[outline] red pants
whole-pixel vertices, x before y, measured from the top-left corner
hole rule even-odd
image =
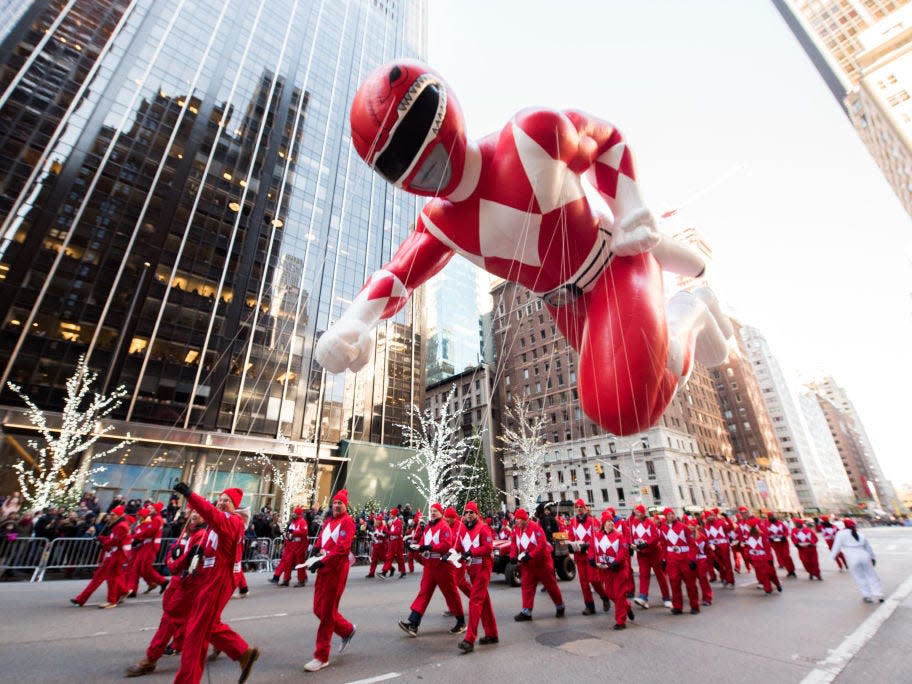
[[[697,588],[696,570],[691,570],[689,566],[690,561],[686,559],[669,558],[666,565],[671,592],[673,609],[683,610],[683,595],[681,587],[681,582],[685,585],[691,609],[699,609],[699,602]]]
[[[639,572],[639,594],[641,598],[648,600],[650,580],[650,571],[654,572],[661,594],[662,600],[669,600],[670,594],[666,574],[662,568],[659,552],[648,553],[638,552],[636,557],[638,562]]]
[[[297,542],[289,541],[285,544],[279,566],[275,570],[275,575],[282,575],[282,581],[286,582],[290,581],[292,572],[296,565],[302,564],[306,559],[308,543],[304,542]],[[306,569],[302,567],[297,570],[297,576],[298,582],[305,582],[307,578]]]
[[[844,555],[841,551],[837,556],[835,560],[838,568],[843,569],[849,569]],[[833,544],[833,540],[828,539],[824,541],[829,549],[832,549]]]
[[[697,559],[697,574],[698,582],[703,601],[711,603],[713,598],[713,592],[709,581],[711,573],[713,572],[713,565],[711,560],[707,557],[702,559]]]
[[[396,562],[399,572],[404,574],[405,570],[403,551],[403,539],[389,540],[389,546],[385,562],[382,569],[384,573],[392,570],[394,558]]]
[[[723,582],[734,585],[734,576],[732,568],[732,562],[730,549],[728,544],[711,547],[713,558],[718,565],[720,577]]]
[[[492,570],[492,562],[487,558],[481,563],[469,566],[468,573],[470,584],[467,630],[464,637],[467,642],[474,644],[477,636],[479,620],[487,637],[498,637],[497,625],[488,591],[489,582]]]
[[[181,656],[180,667],[174,679],[174,684],[197,684],[202,680],[209,642],[228,654],[242,654],[249,648],[246,641],[221,621],[221,613],[235,589],[234,575],[229,570],[229,574],[221,574],[208,583],[195,598],[187,622]]]
[[[781,587],[775,567],[774,560],[756,560],[753,565],[756,578],[762,585],[765,592],[770,594],[773,585]]]
[[[771,545],[775,554],[778,565],[786,570],[788,574],[793,574],[795,570],[794,564],[790,554],[789,544],[788,539],[780,542],[771,542]]]
[[[625,568],[625,563],[617,570],[606,569],[596,570],[592,572],[599,572],[602,581],[604,594],[614,602],[614,611],[616,624],[622,625],[626,624],[629,607],[628,601],[626,597],[627,591],[627,580]]]
[[[424,560],[424,565],[419,592],[411,606],[411,610],[423,616],[435,589],[439,587],[445,599],[449,610],[454,617],[460,618],[464,617],[463,607],[457,589],[454,572],[455,568],[443,559],[429,558]]]
[[[544,554],[541,561],[530,559],[519,564],[521,580],[521,592],[522,608],[529,611],[533,609],[538,582],[543,585],[555,606],[563,606],[564,602],[554,574],[553,561],[550,555]]]
[[[152,542],[139,546],[133,553],[132,558],[127,570],[126,580],[128,592],[133,592],[138,590],[139,579],[143,578],[149,586],[159,585],[166,582],[166,578],[156,571],[154,567],[158,547]]]
[[[799,558],[804,568],[810,576],[820,579],[820,573],[819,560],[816,546],[809,546],[805,547],[798,547],[798,552]]]
[[[751,562],[747,555],[743,551],[741,545],[737,546],[731,547],[731,551],[733,558],[733,564],[735,571],[740,573],[741,561],[743,560],[746,571],[751,569]]]
[[[371,560],[370,564],[369,575],[374,575],[377,567],[381,562],[385,562],[388,550],[388,544],[386,542],[379,544],[373,544],[371,550]]]
[[[103,582],[107,582],[107,603],[117,603],[127,592],[122,567],[122,557],[118,554],[114,554],[108,558],[104,559],[94,573],[88,585],[75,599],[82,606]]]
[[[629,435],[646,429],[657,421],[674,395],[678,378],[665,368],[669,345],[660,266],[652,255],[646,253],[628,257],[616,257],[600,276],[593,289],[572,303],[558,308],[549,306],[548,310],[569,344],[579,352],[578,373],[579,398],[583,412],[612,434]]]
[[[313,656],[322,662],[328,662],[332,637],[334,633],[342,638],[349,637],[355,627],[339,611],[339,604],[345,588],[350,567],[346,557],[342,562],[330,568],[324,567],[317,571],[317,576],[314,589],[313,612],[320,622],[317,630],[315,648]]]
[[[245,574],[243,570],[238,572],[234,573],[236,587],[240,589],[247,589],[248,586]]]
[[[177,639],[178,634],[182,632],[193,606],[194,599],[197,594],[190,583],[193,580],[182,580],[172,577],[163,596],[162,603],[163,613],[158,628],[149,645],[146,652],[147,659],[154,662],[161,658],[171,639]]]
[[[581,554],[572,554],[577,571],[577,575],[581,588],[583,598],[586,605],[593,604],[594,600],[592,589],[594,588],[596,592],[603,600],[609,598],[605,592],[603,579],[597,569],[590,567],[587,554],[579,553]]]

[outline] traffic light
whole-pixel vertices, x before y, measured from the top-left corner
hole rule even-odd
[[[595,473],[601,476],[603,473],[603,469],[601,464],[597,463],[594,466]]]

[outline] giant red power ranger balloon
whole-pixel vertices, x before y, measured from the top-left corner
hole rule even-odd
[[[625,436],[653,426],[691,370],[694,357],[711,366],[725,361],[731,328],[709,289],[678,293],[665,304],[661,269],[697,276],[704,264],[691,250],[658,234],[655,218],[643,203],[636,180],[631,152],[619,131],[608,123],[581,112],[528,109],[516,114],[502,130],[474,142],[466,137],[461,107],[442,77],[426,65],[412,60],[398,60],[373,71],[356,92],[351,112],[352,140],[359,155],[386,180],[411,193],[433,197],[423,209],[412,232],[386,266],[372,274],[348,310],[319,340],[315,358],[327,371],[359,370],[367,362],[372,348],[371,328],[403,307],[413,290],[438,272],[457,253],[491,273],[524,286],[541,298],[566,339],[579,354],[578,385],[581,406],[587,415],[611,433]],[[584,192],[584,178],[603,196],[610,212],[593,207]]]

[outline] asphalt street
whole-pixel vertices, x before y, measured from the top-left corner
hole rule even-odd
[[[334,639],[331,665],[317,674],[303,673],[302,665],[311,659],[317,623],[311,612],[313,588],[278,588],[268,583],[269,573],[249,573],[250,597],[230,601],[223,618],[262,652],[249,681],[398,682],[512,681],[562,682],[617,678],[628,681],[682,684],[716,682],[907,682],[912,659],[907,637],[912,631],[912,528],[863,529],[874,545],[887,602],[880,604],[864,604],[849,573],[839,573],[820,545],[824,582],[810,582],[802,571],[797,579],[783,579],[784,593],[768,596],[757,589],[752,575],[738,574],[736,590],[721,590],[714,583],[715,601],[698,615],[674,616],[657,604],[654,586],[650,610],[636,609],[636,621],[624,631],[613,631],[609,615],[584,616],[578,581],[560,583],[568,609],[566,619],[556,619],[548,596],[537,594],[533,622],[515,623],[512,616],[520,609],[520,589],[507,587],[500,575],[491,582],[491,594],[499,627],[500,644],[476,647],[474,653],[462,656],[455,646],[460,639],[447,633],[454,619],[442,616],[443,598],[435,595],[415,640],[397,628],[418,589],[418,574],[400,580],[365,579],[366,567],[353,567],[340,611],[357,625],[357,633],[345,653],[337,655],[338,639]],[[35,583],[0,583],[0,682],[35,683],[70,682],[121,682],[124,668],[141,657],[160,619],[160,599],[157,593],[134,599],[111,611],[95,608],[105,600],[102,587],[82,609],[67,602],[85,585],[85,580]],[[204,682],[235,682],[239,668],[224,656],[208,665]],[[161,658],[156,672],[140,680],[149,683],[171,681],[178,665],[176,656]]]

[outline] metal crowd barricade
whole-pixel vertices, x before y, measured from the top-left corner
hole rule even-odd
[[[271,551],[273,540],[267,537],[252,539],[245,539],[244,551],[242,557],[242,563],[246,571],[253,567],[257,573],[272,570],[272,564]]]
[[[269,569],[273,570],[279,565],[285,546],[285,537],[277,537],[271,540],[270,551],[270,564]],[[313,541],[309,539],[309,544]]]
[[[369,563],[371,554],[371,539],[369,533],[365,532],[360,532],[356,535],[356,539],[351,550],[355,557],[356,563],[361,564]]]
[[[154,563],[157,570],[161,571],[165,568],[166,564],[167,555],[172,545],[176,540],[178,538],[162,538],[161,543],[158,549]]]
[[[0,577],[6,575],[7,571],[31,571],[30,581],[34,581],[41,567],[49,541],[45,538],[18,538],[11,540],[0,540]]]
[[[51,541],[47,550],[46,558],[39,569],[37,578],[32,581],[42,581],[47,570],[64,570],[87,569],[95,568],[99,565],[100,545],[95,538],[58,538]]]

